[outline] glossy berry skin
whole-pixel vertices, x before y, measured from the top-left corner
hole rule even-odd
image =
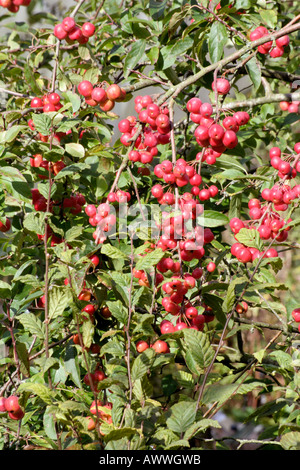
[[[100,311],[101,316],[105,318],[110,318],[112,315],[108,307],[102,307]]]
[[[183,329],[187,329],[188,327],[188,325],[184,322],[178,322],[175,327],[175,331],[179,331]]]
[[[5,223],[4,223],[0,221],[0,230],[1,232],[5,232],[9,231],[9,230],[11,226],[11,224],[10,219],[6,218],[6,219]]]
[[[20,407],[18,410],[14,411],[8,412],[8,415],[10,419],[19,421],[23,418],[25,414],[23,410]]]
[[[170,352],[168,344],[165,341],[161,340],[157,340],[152,346],[156,353],[160,354],[161,353],[166,353]]]
[[[216,266],[214,262],[209,262],[206,268],[208,272],[210,272],[211,273],[215,271],[216,267]]]
[[[284,53],[284,49],[281,47],[275,46],[270,52],[270,56],[273,58],[277,58],[282,56]]]
[[[241,303],[236,306],[236,312],[240,314],[245,313],[248,311],[248,304],[244,301],[241,302]]]
[[[218,78],[216,81],[216,87],[215,84],[215,80],[212,84],[212,88],[215,92],[215,87],[218,94],[225,95],[230,91],[230,84],[228,80],[224,78]]]
[[[81,28],[82,32],[82,33],[85,37],[89,38],[93,36],[95,32],[95,25],[89,22],[87,22],[83,24]]]
[[[66,39],[68,35],[67,31],[63,28],[62,23],[55,25],[54,30],[53,32],[55,37],[60,40]]]
[[[294,320],[294,321],[299,323],[300,321],[300,308],[297,308],[292,311],[292,316]]]
[[[188,101],[186,106],[187,110],[191,113],[200,114],[200,108],[202,104],[202,102],[199,98],[195,97],[193,98],[192,98]]]
[[[12,396],[7,397],[5,403],[6,411],[11,412],[15,412],[19,410],[20,408],[18,397],[14,395],[10,395]]]
[[[61,99],[59,94],[54,92],[48,95],[48,99],[51,104],[56,105],[60,103],[60,99]]]
[[[113,84],[109,86],[106,91],[107,97],[110,100],[114,101],[118,99],[122,96],[122,92],[120,87],[117,84]]]
[[[222,141],[226,148],[232,149],[235,148],[238,144],[238,139],[236,133],[232,130],[227,130],[224,134]]]
[[[142,340],[141,340],[136,343],[136,348],[139,353],[141,353],[147,349],[149,348],[149,345],[146,341]]]
[[[6,398],[4,397],[0,397],[0,413],[6,412],[7,411],[6,408],[5,404],[6,402]]]
[[[85,306],[82,310],[83,311],[89,314],[89,315],[93,315],[95,313],[96,309],[94,305],[93,304],[89,304]]]
[[[191,320],[196,317],[197,317],[198,313],[198,312],[197,308],[193,307],[190,307],[186,309],[185,314],[188,319]]]
[[[72,31],[75,28],[76,24],[74,18],[70,17],[67,17],[63,19],[62,24],[63,29],[68,33]]]
[[[162,334],[174,333],[173,332],[175,331],[175,327],[174,326],[171,322],[167,320],[163,320],[160,325],[160,329]]]
[[[87,97],[91,96],[93,90],[93,86],[92,83],[86,80],[81,81],[78,86],[78,91],[82,96]]]
[[[96,369],[93,375],[94,380],[97,382],[99,382],[105,379],[106,377],[105,373],[102,370],[98,369],[97,371]]]

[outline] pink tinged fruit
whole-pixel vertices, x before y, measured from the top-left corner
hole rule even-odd
[[[94,35],[95,31],[95,25],[89,22],[87,22],[83,24],[81,29],[84,36],[88,38]]]
[[[55,24],[54,30],[54,34],[57,39],[61,40],[65,39],[68,35],[68,34],[63,27],[61,23],[56,25]]]
[[[92,90],[93,92],[93,87],[92,83],[86,80],[81,81],[78,86],[78,91],[82,96],[87,97],[91,96]]]
[[[300,323],[300,308],[297,308],[292,311],[292,316],[295,322]]]
[[[70,17],[65,17],[62,22],[62,26],[67,33],[71,32],[75,27],[76,25],[74,18]]]
[[[2,413],[7,411],[6,408],[5,404],[6,400],[6,398],[4,397],[0,397],[0,412]]]
[[[218,78],[217,80],[212,83],[212,88],[215,92],[215,87],[217,92],[217,93],[223,95],[228,94],[228,93],[230,90],[230,84],[228,80],[224,78]],[[216,87],[215,85],[216,83]]]

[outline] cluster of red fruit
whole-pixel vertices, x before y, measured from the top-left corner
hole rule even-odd
[[[195,130],[194,135],[197,143],[206,150],[203,151],[203,158],[200,153],[196,159],[205,161],[210,164],[215,163],[215,159],[222,155],[226,150],[235,148],[238,144],[238,140],[237,133],[240,127],[248,123],[250,117],[248,113],[244,111],[235,112],[232,116],[228,116],[223,119],[221,124],[217,122],[211,117],[213,113],[213,109],[210,103],[202,103],[199,98],[192,98],[193,103],[187,107],[191,110],[191,119],[198,124],[199,124]]]
[[[128,157],[131,162],[140,162],[144,164],[151,163],[153,159],[158,153],[157,145],[164,145],[170,143],[170,132],[171,126],[168,107],[164,106],[159,106],[153,102],[151,95],[139,96],[135,96],[135,107],[138,117],[133,116],[129,116],[118,123],[118,128],[121,133],[120,141],[125,147],[129,147],[132,143],[133,138],[137,131],[137,123],[139,122],[142,126],[142,131],[134,141],[134,146],[136,148],[129,152]]]
[[[63,242],[63,239],[60,237],[54,234],[53,231],[49,225],[47,225],[46,228],[45,234],[37,234],[38,239],[43,241],[46,235],[47,242],[50,238],[50,243],[51,247],[55,246]]]
[[[20,420],[24,417],[25,413],[21,406],[20,406],[18,397],[14,395],[10,396],[6,398],[4,397],[0,397],[0,413],[5,413],[7,412],[9,417],[14,420]]]
[[[171,321],[165,319],[160,322],[160,331],[162,335],[169,334],[185,329],[194,329],[200,331],[204,330],[204,324],[213,321],[215,317],[213,313],[212,308],[204,304],[201,306],[205,308],[203,314],[199,314],[198,309],[188,302],[182,310],[182,314],[174,314],[175,324]],[[136,344],[136,348],[139,353],[141,353],[150,347],[154,349],[156,353],[169,353],[170,350],[167,342],[162,339],[157,339],[154,343],[150,344],[144,340],[139,340]]]
[[[163,179],[166,185],[172,185],[172,187],[183,187],[189,184],[191,185],[190,196],[187,201],[182,200],[183,204],[187,202],[193,204],[193,200],[196,205],[196,200],[192,199],[192,196],[198,196],[200,201],[206,201],[216,196],[218,192],[218,188],[214,185],[200,189],[199,187],[202,183],[202,177],[196,170],[194,164],[188,164],[184,159],[180,158],[173,167],[172,161],[166,160],[154,166],[154,173],[157,178]],[[163,186],[159,184],[155,184],[151,190],[152,195],[157,199],[159,204],[173,205],[175,202],[175,197],[173,193],[168,190],[165,193]],[[186,193],[187,196],[190,193]]]
[[[99,365],[98,363],[93,373],[89,373],[85,374],[83,381],[84,381],[85,385],[89,386],[93,390],[97,390],[97,384],[106,378],[106,376],[105,374]]]
[[[44,95],[44,96],[40,97],[36,97],[31,99],[30,106],[32,108],[40,108],[42,112],[46,113],[49,112],[53,112],[57,111],[62,108],[63,105],[60,103],[61,98],[59,94],[55,92]]]
[[[266,258],[273,258],[278,257],[278,251],[274,248],[270,248],[262,252],[256,248],[252,247],[248,247],[241,243],[236,242],[232,245],[231,250],[231,254],[237,258],[241,262],[245,264],[253,262],[256,259],[261,257]]]
[[[270,161],[273,168],[278,170],[278,174],[279,178],[284,179],[290,179],[295,178],[300,171],[300,162],[298,159],[295,163],[295,157],[292,153],[282,154],[280,147],[272,147],[269,152]],[[300,154],[300,141],[294,145],[294,151],[297,155]]]
[[[141,353],[150,347],[151,348],[158,354],[165,354],[170,352],[170,349],[166,341],[159,339],[149,345],[147,341],[143,340],[139,340],[136,344],[136,346],[137,352]]]
[[[92,226],[97,228],[93,233],[93,237],[95,240],[98,239],[99,243],[103,243],[106,239],[108,234],[111,230],[115,228],[116,220],[116,215],[112,211],[112,207],[108,202],[102,203],[96,208],[96,206],[92,204],[88,204],[85,208],[85,212],[89,218],[89,222]]]
[[[64,209],[69,210],[71,214],[75,215],[81,213],[82,209],[86,202],[84,196],[81,194],[77,194],[63,199],[62,204],[55,201],[50,201],[49,207],[49,211],[52,211],[54,205],[59,205]],[[47,208],[47,199],[39,192],[38,188],[31,189],[32,198],[32,202],[36,211],[46,212]]]
[[[15,13],[19,11],[20,6],[29,6],[31,2],[31,0],[0,0],[0,6],[1,6],[8,9],[10,12]]]
[[[197,308],[189,303],[185,307],[182,313],[183,317],[179,314],[175,324],[168,320],[163,320],[160,324],[160,328],[161,334],[168,334],[184,329],[194,329],[200,331],[204,330],[204,324],[213,321],[215,317],[212,313],[200,314],[199,313]]]
[[[296,113],[296,114],[300,113],[300,101],[295,101],[291,102],[285,101],[281,101],[279,105],[281,110],[284,111],[288,111],[288,113]]]
[[[130,201],[131,200],[131,196],[129,192],[128,191],[124,191],[120,189],[116,190],[118,191],[110,192],[107,197],[107,202],[112,203],[118,202],[119,203],[125,203]]]
[[[157,222],[157,226],[161,232],[160,236],[157,243],[157,248],[161,248],[163,251],[179,249],[180,255],[182,261],[190,261],[194,259],[200,260],[204,256],[205,252],[203,246],[209,243],[214,239],[214,235],[210,228],[204,228],[197,224],[195,227],[191,227],[191,222],[203,213],[203,206],[197,203],[197,202],[190,193],[184,193],[179,199],[178,214],[171,215],[167,212],[162,211],[162,223]]]
[[[277,58],[282,56],[285,51],[285,47],[289,45],[290,40],[288,35],[285,35],[275,40],[275,46],[272,40],[265,43],[261,45],[257,48],[260,53],[265,55],[269,53],[272,58]],[[253,30],[250,34],[250,41],[254,41],[270,34],[267,28],[263,26],[259,26]]]
[[[59,111],[63,106],[61,102],[61,98],[59,94],[55,92],[44,95],[44,96],[40,97],[34,97],[30,103],[30,107],[34,109],[38,112],[46,113]],[[65,132],[58,132],[53,135],[52,139],[52,143],[60,143],[61,139],[73,133],[69,130]],[[39,133],[39,137],[42,142],[48,142],[50,136]],[[35,128],[34,122],[31,117],[28,121],[28,125],[33,132]]]
[[[53,32],[56,38],[60,40],[66,40],[68,44],[72,44],[76,42],[80,44],[84,44],[88,42],[89,38],[93,36],[95,32],[95,25],[89,22],[84,23],[81,27],[77,25],[73,17],[65,17],[62,22],[57,24],[54,28]]]
[[[282,153],[279,147],[272,147],[269,152],[272,167],[279,171],[277,175],[280,179],[279,183],[275,184],[270,188],[264,188],[260,194],[265,203],[255,198],[249,200],[248,204],[250,220],[244,222],[240,219],[236,217],[230,220],[230,228],[235,235],[239,233],[241,229],[257,229],[261,240],[276,240],[276,242],[283,242],[287,240],[290,227],[291,218],[287,220],[277,212],[285,212],[288,208],[289,204],[300,197],[300,185],[297,184],[292,187],[285,182],[294,178],[300,170],[299,157],[294,155],[288,155],[287,159],[282,159]],[[234,243],[231,249],[231,253],[244,263],[252,262],[255,258],[266,257],[277,257],[278,253],[275,248],[271,248],[262,253],[256,248],[249,248],[240,243]],[[300,153],[300,143],[296,143],[294,147],[294,151],[298,156]]]
[[[222,145],[216,146],[214,141],[210,137],[209,130],[211,126],[215,125],[214,120],[206,118],[202,120],[200,125],[195,129],[195,135],[197,143],[203,147],[203,150],[196,155],[196,160],[198,161],[205,162],[212,166],[227,148],[233,148],[239,143],[236,134],[241,126],[246,124],[249,121],[250,117],[248,113],[243,111],[239,111],[230,116],[223,118],[222,125],[218,124],[219,137],[223,135],[222,140]]]
[[[38,173],[38,177],[41,179],[49,179],[49,170],[54,176],[58,174],[66,165],[65,164],[62,160],[60,160],[54,163],[45,160],[41,154],[36,154],[31,157],[30,158],[30,163],[31,167],[35,168],[39,168],[44,170],[43,173]]]
[[[103,86],[95,86],[88,80],[83,80],[78,84],[77,88],[80,95],[84,97],[87,104],[91,106],[95,106],[99,105],[100,109],[105,112],[111,111],[114,107],[116,102],[121,102],[125,100],[126,96],[126,91],[117,84],[112,84],[107,86],[107,89]]]
[[[88,430],[91,431],[95,429],[96,427],[96,422],[98,419],[100,423],[104,422],[108,424],[112,424],[112,419],[111,412],[113,404],[109,402],[105,403],[98,399],[93,401],[90,407],[90,413],[94,416],[92,417],[88,417]],[[100,429],[100,434],[104,436],[104,434]],[[107,409],[108,411],[104,410]],[[96,418],[93,417],[95,416]]]
[[[167,312],[173,315],[178,315],[183,308],[182,304],[189,289],[194,288],[196,284],[195,280],[189,273],[185,273],[182,279],[179,273],[177,274],[173,274],[172,277],[162,284],[162,289],[166,295],[166,296],[162,298],[162,305]]]

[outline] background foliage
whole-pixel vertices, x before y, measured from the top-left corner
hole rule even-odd
[[[230,449],[241,448],[300,449],[299,411],[299,332],[290,312],[299,305],[299,213],[297,200],[293,207],[293,227],[286,242],[278,244],[279,257],[258,266],[238,264],[229,252],[234,240],[228,224],[233,217],[248,218],[248,201],[277,180],[268,158],[268,150],[275,145],[286,151],[299,141],[299,114],[281,111],[282,94],[296,93],[300,82],[299,51],[299,2],[236,0],[219,2],[119,0],[79,2],[75,22],[93,21],[97,33],[85,44],[58,42],[53,34],[54,26],[73,11],[76,3],[67,10],[57,1],[48,12],[41,1],[33,0],[26,10],[27,20],[15,22],[15,15],[1,7],[0,81],[1,103],[0,132],[0,221],[11,220],[11,229],[1,236],[0,272],[1,321],[0,396],[17,395],[26,413],[21,421],[12,421],[4,412],[0,417],[0,444],[3,449],[43,448],[52,449],[185,449],[197,448]],[[216,103],[211,88],[216,68],[231,81],[231,92],[222,102],[222,108],[248,111],[251,119],[238,133],[238,146],[224,153],[214,165],[202,165],[201,172],[204,183],[218,185],[219,195],[205,203],[205,223],[214,233],[214,241],[205,247],[203,269],[212,258],[218,266],[215,272],[206,274],[187,295],[212,308],[215,318],[201,331],[187,329],[161,337],[159,325],[165,313],[161,304],[163,293],[152,284],[143,286],[132,275],[134,266],[150,271],[163,256],[159,248],[142,258],[148,239],[110,240],[101,245],[95,245],[92,228],[84,211],[75,214],[62,208],[62,200],[78,193],[84,195],[86,203],[97,205],[105,200],[113,186],[130,192],[133,202],[138,194],[141,204],[155,204],[150,188],[158,181],[153,172],[154,165],[173,156],[171,144],[161,145],[147,175],[138,170],[143,164],[128,164],[128,148],[120,143],[119,120],[134,113],[134,97],[151,93],[163,103],[174,99],[176,156],[192,162],[199,149],[194,136],[195,127],[186,110],[186,103],[193,96]],[[126,99],[109,112],[87,105],[76,90],[83,77],[95,84],[102,82],[117,83],[126,90]],[[275,33],[291,22],[294,27],[286,53],[277,59],[259,54],[249,39],[249,32],[262,24]],[[54,85],[64,107],[53,113],[40,113],[30,107],[31,99],[49,92]],[[41,180],[42,170],[31,167],[29,158],[36,154],[53,163],[63,159],[66,166],[57,175]],[[100,411],[105,411],[112,418],[98,421],[94,430],[87,429],[91,403],[97,397],[101,400]],[[142,339],[152,343],[158,338],[166,340],[171,351],[158,355],[152,347],[139,354],[136,349],[136,342]],[[91,302],[96,306],[95,320],[83,319],[82,309],[87,302],[78,298],[84,285],[92,292]],[[47,201],[56,201],[52,211],[35,211],[32,202],[32,188],[37,188]],[[106,375],[94,392],[83,377],[100,367]],[[245,315],[232,314],[241,294],[250,307]],[[48,224],[61,243],[42,238]],[[60,140],[41,141],[40,136],[67,132]],[[200,262],[183,262],[185,272],[191,272]],[[100,264],[95,267],[89,262],[93,253],[99,256]],[[108,306],[112,316],[104,319],[101,308]],[[80,344],[73,344],[76,332],[82,339]],[[39,302],[44,294],[47,299],[46,307]],[[112,403],[112,409],[103,408],[104,403]],[[27,124],[33,119],[35,131]],[[227,60],[236,51],[237,57]]]

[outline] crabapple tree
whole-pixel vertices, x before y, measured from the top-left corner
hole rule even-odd
[[[0,449],[103,449],[107,450],[234,449],[250,443],[260,449],[299,449],[300,335],[299,253],[300,151],[299,119],[300,101],[299,14],[296,1],[287,2],[243,0],[174,0],[77,0],[62,10],[61,2],[52,2],[49,14],[42,0],[0,0],[1,19],[0,60],[0,248],[0,333]],[[221,410],[233,424],[242,426],[244,439],[240,441],[238,433],[228,436],[219,419]],[[249,423],[261,424],[254,441]],[[21,12],[28,19],[19,21]]]

